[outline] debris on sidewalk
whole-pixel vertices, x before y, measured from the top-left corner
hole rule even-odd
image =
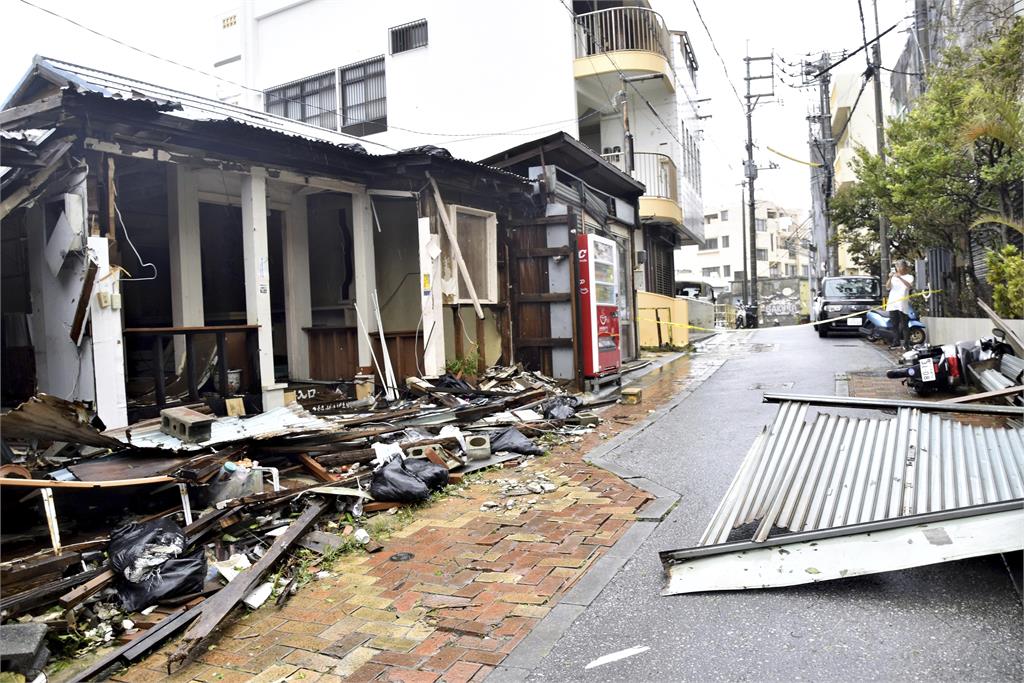
[[[755,440],[697,547],[660,552],[668,580],[663,594],[789,586],[888,571],[1024,549],[1024,539],[1019,532],[1024,521],[1024,426],[979,426],[950,419],[950,414],[963,413],[971,417],[1019,417],[1019,408],[1008,406],[780,394],[765,396],[765,401],[780,403],[776,418]],[[895,417],[848,417],[839,411],[851,409],[896,409]],[[805,420],[810,406],[817,406],[814,420]]]
[[[0,485],[3,489],[2,625],[26,624],[43,633],[54,656],[70,658],[111,643],[119,646],[77,676],[84,681],[138,660],[173,635],[184,634],[170,663],[183,665],[241,603],[252,610],[273,599],[280,605],[304,583],[330,573],[298,558],[302,552],[316,557],[348,548],[371,553],[382,547],[365,521],[372,516],[393,514],[400,505],[422,503],[467,472],[495,465],[509,467],[541,455],[554,444],[576,442],[600,423],[594,414],[579,420],[583,401],[564,392],[554,380],[515,367],[490,368],[477,385],[449,376],[436,379],[412,378],[396,401],[339,402],[313,415],[295,403],[254,415],[218,415],[205,403],[117,430],[101,431],[87,405],[41,394],[0,418],[5,453]],[[531,505],[559,486],[543,474],[532,474],[528,480],[504,482],[496,511]]]

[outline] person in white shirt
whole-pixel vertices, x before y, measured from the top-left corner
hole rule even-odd
[[[910,315],[911,308],[909,299],[914,283],[914,276],[910,274],[910,265],[908,261],[902,259],[896,262],[895,271],[891,275],[887,285],[889,293],[886,309],[892,321],[895,334],[891,348],[902,346],[905,350],[910,348],[908,336]]]

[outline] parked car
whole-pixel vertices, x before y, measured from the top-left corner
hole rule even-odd
[[[812,306],[815,321],[826,321],[855,313],[864,313],[870,309],[882,305],[881,288],[878,278],[867,276],[843,276],[824,278],[821,283],[821,290],[817,292]],[[865,316],[853,316],[831,322],[815,323],[814,328],[820,337],[825,337],[832,331],[858,332],[865,321]]]

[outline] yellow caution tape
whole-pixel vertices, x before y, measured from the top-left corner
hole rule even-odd
[[[772,326],[771,329],[809,327],[839,321],[854,317],[862,316],[870,310],[882,310],[887,307],[885,301],[881,306],[865,309],[857,312],[813,322],[788,325]],[[681,323],[645,318],[638,318],[639,321],[651,322],[656,324],[687,328],[693,330],[718,333],[723,332],[737,332],[746,331],[754,328],[707,328]],[[918,292],[894,301],[898,302],[908,300],[915,297],[928,297],[934,294],[940,293],[944,290],[937,289]]]

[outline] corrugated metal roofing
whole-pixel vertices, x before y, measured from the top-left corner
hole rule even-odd
[[[505,178],[519,184],[529,184],[528,179],[505,170],[452,156],[445,150],[446,158],[422,152],[417,148],[397,152],[384,145],[299,121],[107,72],[46,57],[36,57],[36,65],[78,91],[91,93],[110,99],[149,102],[166,114],[195,121],[223,121],[315,142],[327,143],[356,154],[374,156],[383,160],[430,156],[446,163]],[[367,149],[374,153],[367,155]]]
[[[894,418],[861,418],[823,413],[810,422],[805,419],[809,404],[801,402],[783,402],[773,423],[766,429],[747,455],[699,545],[725,544],[733,528],[759,521],[754,541],[765,541],[777,527],[791,531],[812,531],[984,504],[1024,499],[1024,428],[983,427],[967,424],[916,408],[900,408]]]
[[[175,437],[162,432],[158,423],[135,429],[130,429],[130,438],[125,435],[125,429],[111,433],[125,443],[142,448],[150,447],[174,450],[197,450],[204,447],[250,439],[260,440],[282,435],[329,431],[337,429],[332,422],[312,415],[295,402],[251,417],[227,417],[217,419],[211,426],[211,438],[207,441],[197,444],[186,443]]]

